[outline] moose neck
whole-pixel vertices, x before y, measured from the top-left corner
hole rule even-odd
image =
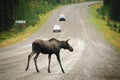
[[[60,48],[64,48],[65,46],[65,42],[64,41],[60,41]]]

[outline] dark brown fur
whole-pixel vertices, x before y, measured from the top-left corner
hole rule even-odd
[[[32,50],[31,54],[28,55],[28,61],[27,65],[26,70],[27,71],[29,67],[30,58],[35,54],[37,55],[34,57],[34,59],[36,70],[38,73],[39,71],[37,66],[37,62],[36,61],[40,53],[44,54],[48,54],[49,63],[48,67],[48,71],[50,74],[50,69],[51,55],[54,54],[55,54],[60,65],[62,71],[64,74],[64,71],[61,64],[60,57],[59,55],[60,51],[61,48],[71,50],[69,51],[73,51],[73,49],[68,43],[69,40],[64,41],[60,41],[54,38],[50,39],[47,41],[42,40],[38,39],[34,41],[33,40],[32,46]]]

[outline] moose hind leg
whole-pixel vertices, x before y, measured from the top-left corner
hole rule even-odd
[[[60,55],[58,54],[56,54],[57,59],[60,65],[62,72],[65,73],[61,64]]]
[[[36,61],[39,55],[39,54],[38,52],[34,58],[35,65],[37,73],[38,72],[39,72],[37,65],[37,62]]]
[[[30,59],[35,53],[32,51],[28,56],[28,60],[27,64],[26,71],[28,70],[29,66]]]

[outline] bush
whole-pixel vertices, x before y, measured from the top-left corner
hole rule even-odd
[[[109,9],[110,11],[109,6],[103,6],[97,10],[99,14],[100,15],[101,15],[103,19],[106,19],[107,16],[109,16]]]
[[[109,15],[110,9],[110,5],[105,5],[97,9],[97,11],[100,17],[101,15],[102,19],[106,20],[107,22],[107,26],[111,27],[109,28],[120,33],[120,22],[115,21],[110,19],[110,13]]]
[[[112,21],[113,20],[108,20],[107,23],[107,27],[108,25],[111,29],[120,33],[120,22]]]

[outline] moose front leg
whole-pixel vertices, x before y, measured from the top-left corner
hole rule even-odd
[[[62,72],[65,73],[63,69],[61,64],[60,55],[58,54],[56,54],[57,59],[60,65]]]
[[[51,54],[49,54],[48,57],[49,62],[48,65],[48,72],[51,73],[50,70],[50,66],[51,58]]]

